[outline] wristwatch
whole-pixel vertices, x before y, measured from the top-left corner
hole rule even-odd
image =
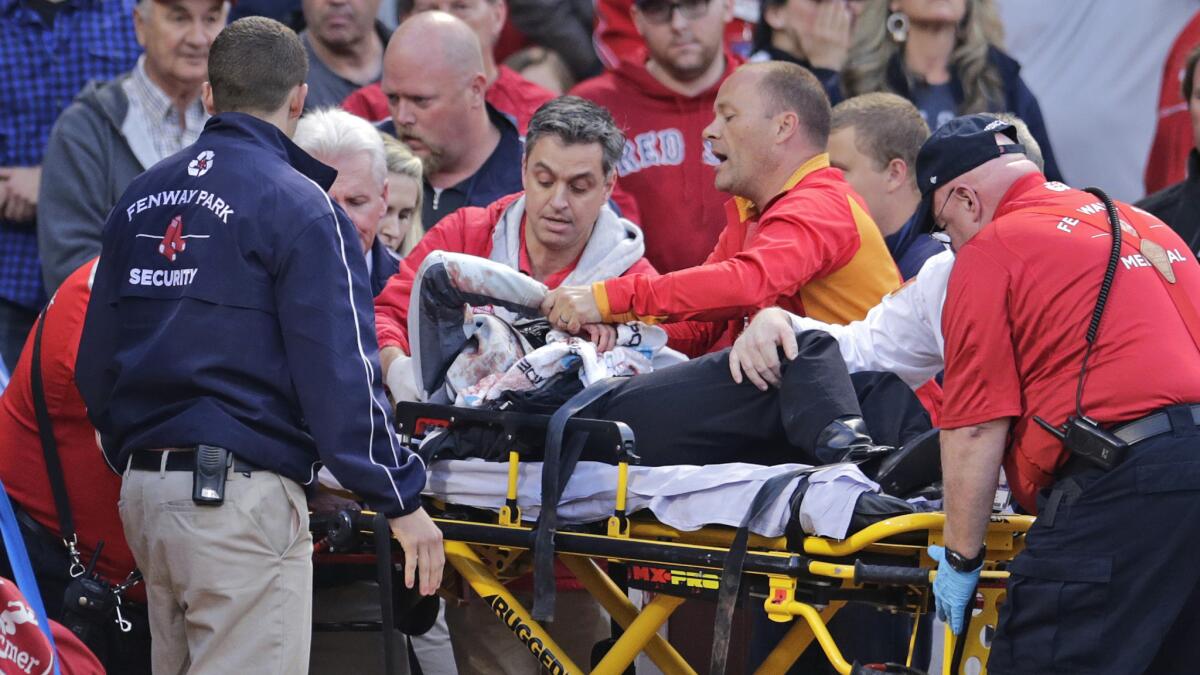
[[[986,547],[981,546],[979,551],[975,557],[969,559],[949,548],[945,548],[945,561],[956,571],[964,573],[973,572],[981,567],[985,559]]]

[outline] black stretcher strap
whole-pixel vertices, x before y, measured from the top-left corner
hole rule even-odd
[[[540,621],[554,621],[555,581],[553,562],[555,551],[554,537],[557,526],[557,507],[565,486],[575,467],[586,443],[588,432],[580,432],[573,435],[564,453],[563,442],[567,422],[575,415],[610,392],[628,378],[609,378],[595,383],[574,395],[553,414],[547,428],[541,483],[542,499],[541,511],[534,533],[534,598],[531,613],[534,619]]]
[[[373,541],[375,548],[377,581],[379,585],[380,595],[382,648],[385,674],[390,675],[396,672],[395,656],[392,643],[395,626],[395,619],[393,603],[393,567],[391,551],[391,529],[385,516],[381,513],[376,513],[372,521]],[[410,561],[405,560],[405,565],[409,565]]]
[[[46,405],[42,371],[41,350],[44,326],[47,319],[47,311],[43,311],[39,318],[34,338],[31,367],[31,380],[36,418],[48,478],[60,525],[61,536],[64,541],[74,541],[76,530],[69,502],[61,463],[49,413]]]
[[[722,572],[719,587],[709,673],[713,675],[723,675],[726,667],[734,609],[739,595],[741,578],[748,545],[749,527],[779,496],[795,477],[807,475],[822,467],[810,467],[778,474],[766,480],[755,495],[731,544]]]

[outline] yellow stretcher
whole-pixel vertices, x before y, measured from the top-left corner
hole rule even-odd
[[[932,608],[930,585],[935,565],[926,554],[928,546],[942,543],[943,513],[915,513],[882,520],[838,540],[809,536],[798,542],[750,535],[741,570],[741,585],[774,621],[795,623],[757,672],[783,673],[815,639],[838,673],[871,672],[853,664],[854,654],[842,654],[826,625],[847,601],[865,602],[918,616]],[[677,530],[643,514],[625,514],[625,497],[631,452],[619,452],[616,508],[605,524],[560,530],[555,534],[555,553],[624,631],[590,673],[620,675],[642,651],[667,675],[696,672],[658,631],[684,601],[714,599],[720,589],[722,571],[736,530],[713,525],[691,533]],[[508,453],[507,500],[500,512],[456,508],[435,500],[429,507],[444,535],[447,561],[550,674],[585,673],[584,664],[574,663],[507,588],[504,582],[527,573],[535,528],[522,520],[517,498],[517,476],[522,457],[515,451]],[[975,614],[955,655],[953,635],[946,634],[943,672],[985,673],[988,651],[1005,591],[1006,564],[1024,548],[1024,536],[1034,519],[1024,516],[993,516],[986,537],[987,557],[978,592]],[[420,426],[454,424],[462,414],[444,415],[447,409],[436,406],[402,406],[396,422],[403,438],[423,432]],[[639,610],[616,581],[597,564],[603,562],[623,566],[629,587],[652,592],[652,599]],[[358,529],[370,529],[370,513],[351,520]],[[917,636],[915,627],[909,647],[909,668]]]

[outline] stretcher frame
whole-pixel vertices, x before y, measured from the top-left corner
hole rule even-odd
[[[623,630],[591,672],[595,675],[621,675],[643,651],[666,675],[688,675],[696,672],[659,631],[678,607],[701,591],[716,591],[735,530],[721,525],[686,533],[647,517],[625,514],[630,462],[638,460],[627,427],[620,423],[572,419],[597,431],[610,424],[618,470],[614,511],[599,532],[560,530],[555,535],[555,554]],[[764,675],[786,671],[815,639],[836,672],[845,675],[855,672],[855,665],[842,654],[828,628],[828,622],[848,600],[868,601],[918,616],[932,606],[930,588],[937,564],[927,556],[927,546],[943,544],[944,513],[912,513],[877,522],[840,540],[809,536],[791,550],[785,537],[750,536],[742,570],[743,578],[767,589],[762,605],[770,621],[796,621],[756,672]],[[503,583],[522,554],[532,550],[535,529],[522,521],[517,488],[521,456],[516,450],[508,452],[506,499],[500,511],[473,522],[445,516],[447,505],[433,499],[434,520],[444,534],[446,560],[548,672],[557,675],[579,675],[588,672],[572,661],[545,629]],[[959,659],[952,658],[954,637],[947,630],[942,673],[951,674],[953,664],[983,674],[1008,574],[1003,567],[1024,549],[1024,537],[1033,517],[994,515],[985,536],[986,559],[977,594],[974,616],[964,634]],[[397,411],[397,429],[407,443],[426,426],[444,426],[464,420],[502,419],[506,429],[544,416],[403,403]],[[621,587],[600,568],[597,561],[641,565],[653,570],[682,571],[680,589],[663,588],[639,610]],[[919,622],[915,621],[906,665],[910,667]],[[879,565],[864,560],[886,560],[891,564]]]

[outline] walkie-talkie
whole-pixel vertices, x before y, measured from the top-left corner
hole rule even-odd
[[[198,445],[196,452],[196,463],[193,478],[193,500],[196,504],[206,506],[220,506],[224,500],[227,471],[232,461],[232,454],[226,449],[208,445]]]
[[[1101,189],[1092,187],[1085,190],[1104,202],[1111,230],[1111,245],[1110,254],[1086,336],[1087,345],[1077,382],[1076,395],[1076,414],[1069,416],[1061,427],[1057,427],[1039,416],[1033,416],[1033,420],[1049,433],[1061,441],[1070,452],[1106,470],[1110,469],[1123,459],[1128,446],[1125,441],[1103,428],[1083,412],[1082,397],[1086,374],[1087,364],[1094,346],[1103,314],[1117,270],[1122,242],[1122,233],[1118,211],[1113,201]]]

